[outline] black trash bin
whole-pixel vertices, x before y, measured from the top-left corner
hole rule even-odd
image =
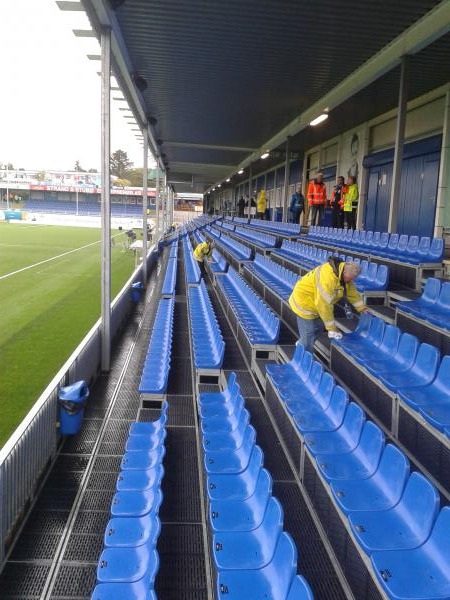
[[[63,435],[73,435],[79,432],[81,428],[84,410],[89,393],[88,387],[86,381],[78,381],[78,382],[60,389],[58,397],[58,402],[60,409],[60,433]]]

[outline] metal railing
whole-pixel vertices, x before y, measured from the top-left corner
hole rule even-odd
[[[56,427],[58,414],[57,407],[58,393],[60,388],[77,380],[83,379],[92,383],[98,374],[100,366],[101,340],[99,319],[71,355],[51,381],[23,420],[0,451],[0,572],[3,566],[8,548],[15,537],[16,529],[38,490],[41,479],[57,450],[60,437]],[[142,278],[142,267],[138,266],[111,304],[111,334],[113,339],[121,329],[132,308],[130,289],[131,285]],[[157,255],[155,245],[150,250],[147,260],[149,274]]]

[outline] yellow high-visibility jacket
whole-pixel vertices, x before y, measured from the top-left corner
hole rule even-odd
[[[263,188],[260,192],[257,199],[257,212],[260,213],[264,213],[266,210],[266,192]]]
[[[289,299],[289,303],[294,313],[300,317],[308,320],[320,317],[328,331],[336,331],[337,327],[334,318],[334,304],[344,296],[344,285],[340,282],[345,263],[343,262],[338,265],[338,276],[329,262],[321,265],[309,272],[297,282]],[[365,307],[361,297],[353,283],[346,283],[346,298],[358,312],[363,311]]]
[[[358,185],[356,183],[345,187],[346,189],[343,195],[344,202],[343,203],[343,208],[344,212],[351,212],[353,208],[357,208],[358,201],[359,195]]]
[[[211,256],[212,252],[207,242],[202,242],[197,245],[194,251],[194,257],[197,261],[202,262],[206,258]]]

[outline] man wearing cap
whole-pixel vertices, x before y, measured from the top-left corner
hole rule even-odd
[[[364,312],[368,310],[363,301],[353,282],[360,272],[359,264],[351,262],[345,262],[336,257],[331,257],[327,262],[310,271],[297,282],[289,299],[289,303],[297,318],[300,341],[308,351],[313,352],[315,339],[326,329],[328,333],[328,337],[332,339],[341,339],[342,335],[338,330],[334,318],[334,304],[343,298],[351,304],[358,313]]]
[[[315,176],[314,180],[309,183],[308,192],[308,201],[311,208],[311,225],[321,225],[322,221],[323,221],[324,211],[327,199],[326,187],[323,181],[323,174],[319,172]]]
[[[194,257],[199,264],[200,269],[203,277],[205,276],[205,270],[204,261],[212,259],[212,253],[214,245],[213,241],[206,241],[198,244],[195,248],[194,253]]]

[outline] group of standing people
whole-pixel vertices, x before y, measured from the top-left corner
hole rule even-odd
[[[344,176],[339,176],[333,190],[329,204],[332,209],[332,226],[340,228],[344,227],[356,229],[356,218],[359,195],[358,184],[355,176],[350,176],[345,184]],[[325,208],[328,204],[326,184],[323,182],[323,173],[317,173],[315,177],[308,185],[307,199],[311,212],[311,225],[321,225],[323,221]],[[306,203],[300,187],[292,196],[290,207],[291,221],[295,223],[299,223]]]

